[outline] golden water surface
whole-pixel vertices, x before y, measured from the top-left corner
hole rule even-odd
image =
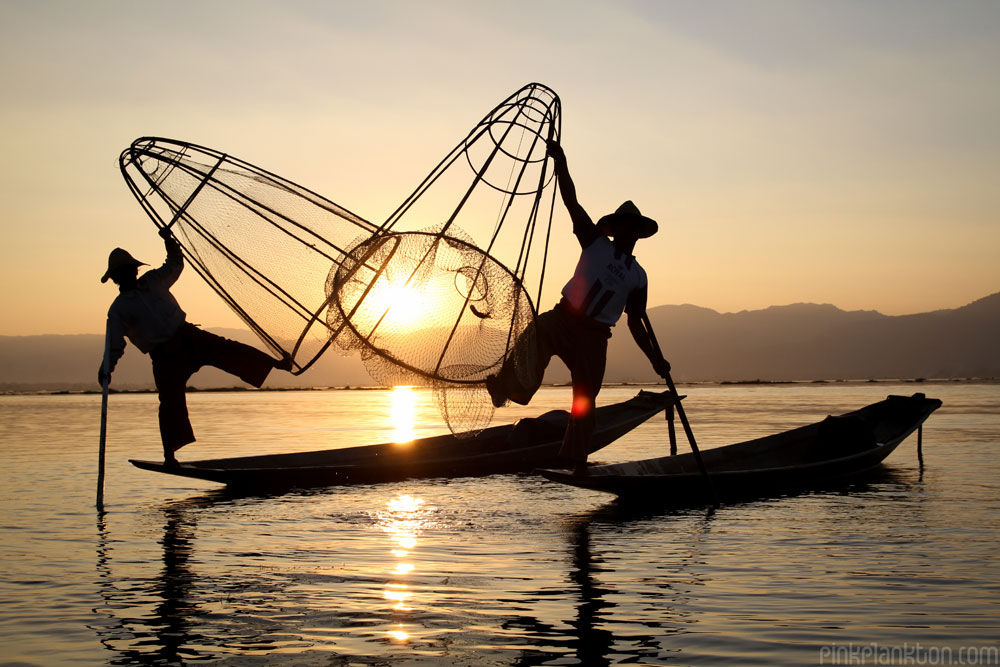
[[[4,457],[0,533],[0,662],[46,665],[111,664],[511,664],[817,664],[832,646],[860,645],[953,647],[994,645],[1000,633],[1000,463],[1000,386],[954,384],[832,384],[747,387],[692,386],[683,389],[695,433],[704,448],[771,433],[862,406],[890,394],[923,391],[945,402],[925,426],[923,468],[910,439],[889,458],[884,473],[853,487],[731,505],[712,511],[624,510],[609,496],[550,483],[533,474],[422,480],[243,497],[229,497],[214,485],[134,469],[126,458],[159,458],[155,395],[111,396],[105,515],[93,510],[100,396],[0,396],[0,446]],[[199,441],[179,452],[187,459],[406,441],[442,431],[431,392],[418,389],[361,391],[199,393],[188,395]],[[620,461],[666,453],[666,425],[657,417],[593,458]],[[530,407],[498,410],[500,421],[569,406],[568,388],[544,388]],[[605,388],[600,404],[627,399],[637,388]]]

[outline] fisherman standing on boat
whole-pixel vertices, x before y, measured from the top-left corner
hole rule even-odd
[[[632,253],[638,239],[652,236],[659,229],[655,221],[642,215],[633,202],[627,200],[614,212],[600,218],[596,226],[579,202],[563,150],[557,142],[549,140],[548,153],[553,159],[560,190],[582,250],[574,275],[562,290],[562,298],[552,310],[537,316],[535,327],[522,334],[499,373],[487,378],[486,385],[494,405],[500,407],[510,400],[526,406],[541,384],[544,372],[553,355],[559,356],[570,370],[573,388],[571,416],[559,455],[573,463],[575,474],[585,474],[590,441],[595,425],[595,400],[603,381],[611,329],[625,311],[631,335],[659,375],[666,378],[671,367],[654,345],[644,323],[647,294],[646,274]],[[516,359],[532,359],[526,372],[518,369]],[[524,350],[530,344],[536,345],[536,351]]]
[[[277,360],[256,348],[207,332],[186,321],[186,315],[169,290],[181,274],[183,267],[183,256],[179,245],[166,227],[158,233],[164,239],[167,257],[163,265],[138,277],[138,267],[145,265],[119,247],[109,254],[107,271],[101,279],[102,284],[110,278],[118,285],[120,292],[108,311],[107,354],[98,372],[99,383],[110,382],[110,375],[125,349],[125,336],[142,352],[151,356],[154,381],[159,395],[159,424],[166,465],[176,465],[175,451],[195,440],[186,405],[186,382],[198,370],[206,364],[221,369],[256,387],[261,386],[272,368],[291,370],[291,359]]]

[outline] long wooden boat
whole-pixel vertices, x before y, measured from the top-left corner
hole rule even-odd
[[[943,403],[918,392],[911,397],[893,396],[855,411],[781,433],[701,452],[716,498],[723,500],[768,496],[844,480],[875,468]],[[575,486],[617,494],[622,501],[636,500],[675,505],[701,504],[712,500],[708,484],[700,472],[693,453],[689,453],[615,464],[590,466],[585,476],[557,470],[539,470],[547,479]]]
[[[461,438],[451,434],[440,435],[404,443],[389,443],[296,453],[191,461],[170,467],[161,462],[132,460],[132,464],[140,468],[169,474],[218,482],[246,489],[265,489],[338,485],[390,481],[412,478],[483,475],[505,472],[531,471],[539,467],[558,465],[557,456],[569,416],[565,410],[555,410],[533,418],[522,419],[513,424],[491,427],[472,437]],[[626,401],[597,408],[595,430],[591,445],[591,454],[610,444],[671,404],[671,393],[643,391]]]

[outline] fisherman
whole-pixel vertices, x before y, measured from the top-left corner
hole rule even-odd
[[[630,333],[659,376],[667,377],[671,366],[660,354],[644,324],[647,295],[647,276],[632,253],[638,239],[652,236],[659,229],[655,221],[642,215],[632,201],[626,201],[614,212],[599,219],[596,226],[578,201],[574,184],[570,176],[564,151],[556,141],[550,139],[547,152],[553,159],[559,187],[582,251],[573,276],[563,289],[561,299],[552,310],[538,315],[534,326],[521,335],[500,372],[487,378],[486,385],[494,406],[501,407],[509,400],[526,405],[540,386],[545,369],[554,354],[559,356],[571,371],[573,400],[569,421],[559,456],[573,465],[575,474],[586,474],[586,461],[595,424],[595,400],[602,384],[611,329],[625,311]],[[518,364],[523,359],[531,359],[525,364]],[[524,349],[535,344],[535,350]]]
[[[182,250],[167,227],[158,232],[165,242],[166,260],[161,267],[147,271],[138,278],[138,266],[146,266],[123,249],[117,247],[109,254],[107,271],[101,279],[102,284],[110,278],[118,285],[120,292],[108,311],[107,352],[98,373],[99,384],[110,382],[110,375],[125,349],[125,336],[142,352],[151,356],[154,381],[159,395],[159,424],[166,465],[177,465],[175,451],[195,440],[186,405],[186,382],[197,370],[206,365],[221,369],[256,387],[261,386],[272,368],[291,371],[292,365],[290,357],[278,360],[253,347],[207,332],[186,321],[185,313],[169,290],[183,270]]]

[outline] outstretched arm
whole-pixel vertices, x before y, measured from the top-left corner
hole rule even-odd
[[[558,184],[564,204],[568,211],[573,225],[573,232],[584,246],[588,245],[599,232],[588,214],[578,201],[575,185],[570,175],[565,154],[560,144],[555,140],[549,140],[547,144],[548,154],[552,157]]]
[[[646,327],[646,288],[644,287],[630,294],[626,308],[628,328],[637,345],[643,352],[651,364],[655,372],[665,379],[670,371],[670,365],[663,357],[653,338],[653,332]]]

